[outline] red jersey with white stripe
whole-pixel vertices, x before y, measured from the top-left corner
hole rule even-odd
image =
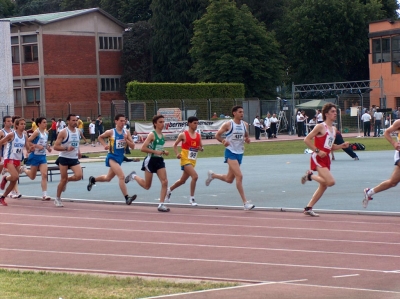
[[[314,140],[314,144],[316,148],[327,153],[327,155],[323,158],[322,158],[316,154],[318,153],[312,153],[311,158],[311,170],[315,171],[317,170],[317,166],[322,168],[325,167],[329,169],[330,171],[330,166],[331,162],[329,154],[330,154],[332,147],[333,146],[336,134],[336,130],[333,126],[331,132],[325,122],[321,124],[323,124],[325,128],[326,132],[324,135],[320,136],[315,136]]]

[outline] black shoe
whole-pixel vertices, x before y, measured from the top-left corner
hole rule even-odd
[[[134,196],[129,197],[126,199],[126,203],[127,205],[131,205],[132,202],[136,199],[137,195],[132,195]]]
[[[87,186],[87,190],[90,191],[91,191],[93,185],[95,185],[95,178],[92,176],[90,176],[89,179],[89,184]]]
[[[125,156],[124,155],[123,161],[126,162],[132,162],[133,160],[134,159],[130,159]]]

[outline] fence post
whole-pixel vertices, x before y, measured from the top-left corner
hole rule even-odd
[[[69,114],[73,113],[70,111],[72,111],[71,104],[72,103],[68,102],[68,114]]]
[[[157,100],[153,100],[154,102],[154,115],[157,115],[158,105]]]

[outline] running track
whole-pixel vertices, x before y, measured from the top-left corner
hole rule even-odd
[[[318,218],[307,217],[299,213],[188,208],[173,208],[170,213],[158,213],[155,207],[78,203],[66,202],[64,208],[55,208],[52,202],[8,199],[9,207],[0,207],[0,268],[30,269],[145,276],[210,280],[235,281],[243,284],[235,288],[166,296],[160,298],[346,298],[400,298],[400,217],[360,215],[323,214]]]

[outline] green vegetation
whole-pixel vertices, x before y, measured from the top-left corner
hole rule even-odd
[[[231,283],[199,282],[174,282],[170,280],[152,279],[146,279],[135,277],[123,277],[74,274],[42,272],[22,271],[13,271],[0,269],[0,298],[5,299],[39,299],[48,298],[79,299],[95,298],[98,299],[109,299],[140,298],[201,290],[234,286],[235,284]]]

